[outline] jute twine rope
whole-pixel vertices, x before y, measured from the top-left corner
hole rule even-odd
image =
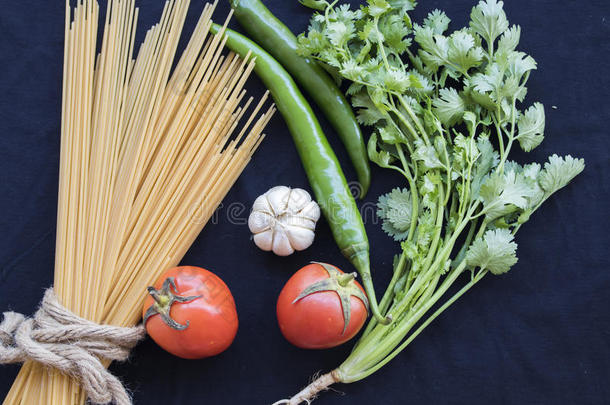
[[[131,349],[146,335],[143,325],[127,328],[108,325],[101,325],[75,315],[60,304],[52,288],[48,288],[45,293],[40,307],[33,318],[26,318],[21,314],[13,312],[4,312],[4,317],[0,325],[0,364],[19,363],[30,359],[60,371],[76,379],[85,390],[91,402],[101,404],[112,402],[118,405],[131,405],[131,398],[117,377],[113,376],[101,363],[100,359],[117,360],[127,360]]]

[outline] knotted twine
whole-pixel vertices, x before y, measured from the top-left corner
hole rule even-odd
[[[145,329],[141,325],[131,328],[108,325],[101,325],[76,315],[60,304],[52,288],[48,288],[45,293],[40,307],[32,318],[26,318],[21,314],[13,312],[4,312],[4,318],[0,325],[0,364],[18,363],[31,360],[56,369],[78,381],[86,392],[91,402],[101,404],[112,402],[118,405],[131,405],[131,398],[117,377],[111,374],[102,363],[100,359],[115,360],[127,360],[131,349],[145,336]]]

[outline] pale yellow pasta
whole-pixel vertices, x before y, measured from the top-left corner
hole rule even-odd
[[[245,100],[243,87],[255,63],[223,51],[225,39],[222,34],[210,35],[211,16],[217,3],[206,5],[189,42],[173,70],[172,66],[189,4],[188,0],[166,1],[160,21],[148,31],[135,59],[133,55],[138,12],[133,0],[108,0],[101,49],[96,51],[99,5],[95,0],[83,0],[72,10],[66,1],[60,166],[54,287],[61,302],[76,314],[101,323],[130,326],[139,322],[145,290],[165,269],[177,265],[247,164],[263,138],[262,131],[274,112],[274,106],[261,113],[267,94],[255,105],[236,136],[232,137],[253,100]],[[27,361],[22,367],[4,403],[24,405],[50,403],[54,405],[84,403],[85,395],[73,379]]]

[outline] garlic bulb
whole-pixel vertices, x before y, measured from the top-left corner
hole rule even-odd
[[[318,205],[305,190],[297,188],[293,189],[285,186],[278,186],[272,188],[255,200],[248,222],[250,230],[254,235],[254,242],[262,250],[271,251],[280,256],[288,256],[294,252],[306,249],[313,243],[316,223],[320,216],[320,210]]]

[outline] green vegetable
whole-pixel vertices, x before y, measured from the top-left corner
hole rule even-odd
[[[379,199],[378,207],[384,230],[400,243],[400,254],[395,257],[393,277],[380,303],[381,312],[394,318],[390,325],[381,325],[372,318],[350,356],[336,369],[321,377],[287,403],[307,401],[334,382],[354,382],[369,376],[394,358],[441,313],[488,274],[505,274],[517,261],[514,235],[547,198],[566,185],[584,169],[584,160],[553,155],[543,167],[537,163],[522,165],[509,160],[509,154],[517,144],[526,152],[538,146],[543,139],[545,116],[542,104],[536,103],[524,110],[520,108],[527,91],[526,84],[536,64],[533,58],[516,50],[522,30],[517,26],[510,27],[501,3],[494,0],[481,1],[472,11],[470,26],[448,33],[449,17],[436,9],[420,24],[413,24],[408,13],[416,5],[410,0],[367,0],[367,6],[353,11],[346,5],[325,4],[324,12],[314,14],[309,31],[299,37],[300,51],[333,67],[350,83],[349,91],[360,122],[376,127],[368,146],[370,158],[382,167],[402,173],[407,188],[394,190]],[[463,286],[449,298],[444,294],[458,281]]]
[[[342,252],[357,269],[362,278],[362,283],[368,296],[371,312],[383,323],[390,321],[380,316],[370,273],[369,243],[359,210],[351,193],[337,159],[326,138],[311,108],[287,71],[269,54],[249,39],[234,31],[226,29],[226,47],[244,57],[249,53],[256,58],[255,71],[271,94],[278,109],[285,119],[318,203],[329,224],[335,240]],[[211,28],[212,33],[217,34],[222,27],[214,23]]]
[[[363,136],[350,104],[328,73],[313,60],[297,55],[297,40],[294,34],[268,10],[260,0],[230,0],[236,18],[254,40],[279,61],[317,104],[337,132],[347,151],[358,176],[360,197],[364,197],[370,185],[371,176],[368,158]]]

